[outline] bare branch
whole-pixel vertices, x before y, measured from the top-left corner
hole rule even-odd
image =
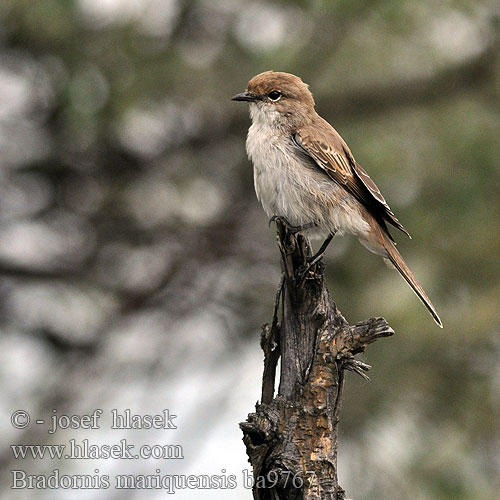
[[[345,491],[338,485],[337,470],[337,428],[342,401],[345,369],[365,377],[371,366],[354,358],[354,353],[363,351],[368,343],[395,333],[383,318],[372,318],[350,327],[334,304],[326,287],[324,276],[325,265],[320,262],[312,266],[307,263],[312,254],[309,242],[301,235],[294,235],[278,220],[278,240],[284,279],[282,293],[282,312],[281,323],[274,317],[273,324],[264,326],[261,341],[265,356],[262,401],[240,426],[244,435],[244,441],[253,470],[255,482],[253,492],[255,500],[295,499],[302,500],[345,499]],[[281,370],[278,394],[273,399],[275,371],[278,357],[281,356]]]

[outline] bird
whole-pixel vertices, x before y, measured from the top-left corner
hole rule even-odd
[[[253,164],[255,192],[270,220],[280,219],[284,224],[307,237],[324,238],[324,242],[315,257],[315,262],[321,258],[335,234],[353,233],[368,250],[381,256],[395,267],[425,306],[439,327],[443,327],[440,317],[428,296],[396,248],[396,243],[387,226],[393,226],[411,238],[408,232],[398,220],[375,183],[355,159],[348,145],[336,130],[316,112],[314,99],[309,87],[301,78],[290,73],[271,71],[266,71],[251,78],[245,91],[232,97],[233,101],[248,102],[251,121],[246,140],[247,155]]]

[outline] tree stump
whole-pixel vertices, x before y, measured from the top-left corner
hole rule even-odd
[[[351,370],[367,378],[365,373],[371,366],[353,358],[355,354],[363,352],[368,344],[382,337],[392,336],[394,332],[383,318],[372,318],[352,326],[348,324],[332,300],[324,279],[325,265],[320,261],[305,272],[312,251],[308,240],[300,234],[293,234],[278,220],[277,229],[283,274],[276,300],[273,322],[263,326],[261,343],[264,353],[264,366],[261,402],[256,404],[256,411],[248,415],[247,421],[240,424],[249,460],[253,468],[253,499],[258,500],[345,500],[345,491],[338,485],[337,470],[337,430],[344,383],[344,370]],[[275,397],[275,379],[277,364],[281,356],[281,365],[279,389]],[[279,316],[280,297],[282,307],[281,322]]]

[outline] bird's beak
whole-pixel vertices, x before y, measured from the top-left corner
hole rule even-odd
[[[236,101],[244,101],[253,102],[256,100],[256,96],[252,94],[249,92],[243,92],[232,97],[231,100]]]

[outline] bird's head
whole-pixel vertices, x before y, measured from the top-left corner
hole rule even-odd
[[[264,123],[294,128],[305,124],[314,114],[314,99],[307,85],[298,77],[290,73],[267,71],[254,76],[249,82],[246,91],[234,96],[232,100],[249,102],[252,120]]]

